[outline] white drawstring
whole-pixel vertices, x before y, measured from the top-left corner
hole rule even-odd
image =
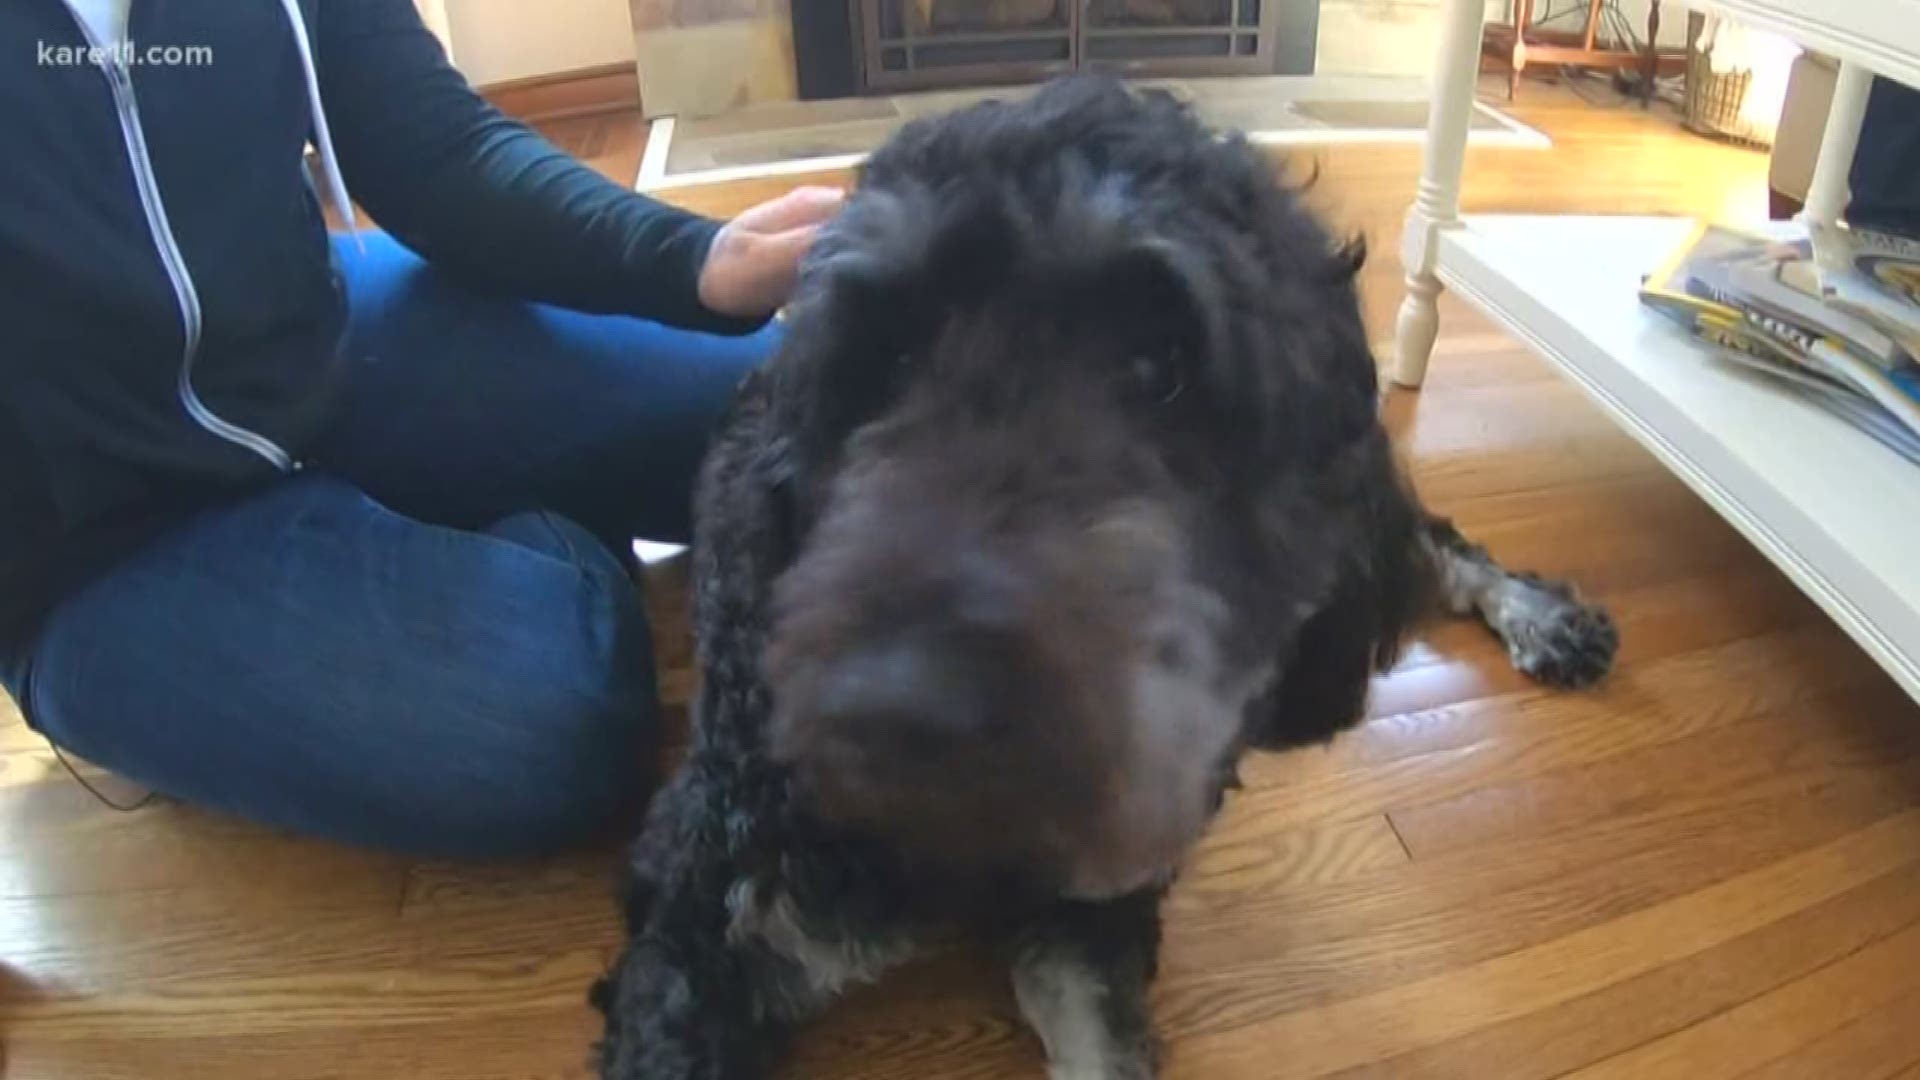
[[[315,58],[298,0],[281,0],[289,18],[303,65],[316,147],[329,199],[360,250],[364,252],[364,241],[358,231],[356,214],[339,166],[322,100]]]

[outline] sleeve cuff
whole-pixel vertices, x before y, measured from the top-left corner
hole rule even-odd
[[[669,245],[663,265],[633,266],[638,306],[644,308],[633,313],[643,315],[650,314],[686,329],[726,336],[743,336],[761,330],[773,320],[771,316],[746,319],[713,312],[699,298],[698,282],[723,222],[688,212]],[[645,290],[660,290],[664,270],[675,284],[663,312],[658,302],[650,302]]]

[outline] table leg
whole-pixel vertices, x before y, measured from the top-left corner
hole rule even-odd
[[[1483,0],[1445,0],[1422,173],[1416,200],[1407,220],[1403,248],[1407,294],[1398,314],[1394,380],[1402,386],[1417,387],[1423,380],[1439,329],[1437,302],[1441,286],[1435,271],[1439,232],[1459,225],[1459,199],[1475,94],[1484,12]]]
[[[1873,78],[1871,71],[1855,63],[1843,63],[1840,69],[1834,96],[1809,193],[1801,220],[1829,226],[1842,219],[1851,197],[1849,188],[1850,174],[1864,120]]]

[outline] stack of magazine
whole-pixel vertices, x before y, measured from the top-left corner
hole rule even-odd
[[[1642,302],[1681,323],[1695,339],[1725,359],[1764,374],[1811,403],[1833,413],[1920,465],[1920,268],[1920,241],[1893,234],[1839,226],[1789,226],[1767,236],[1703,224],[1669,263],[1648,277],[1641,290]]]

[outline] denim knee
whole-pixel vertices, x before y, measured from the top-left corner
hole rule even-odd
[[[531,669],[538,674],[496,682],[488,708],[493,718],[482,724],[492,744],[482,749],[487,766],[463,777],[458,835],[450,839],[461,855],[512,856],[547,853],[605,836],[637,815],[652,790],[658,741],[656,685],[651,637],[639,594],[620,558],[581,527],[555,513],[537,512],[513,516],[483,531],[573,563],[591,586],[578,642],[556,650]]]
[[[510,858],[551,854],[616,836],[621,828],[635,823],[654,784],[655,708],[651,700],[613,690],[598,698],[583,699],[571,693],[545,696],[548,688],[532,687],[501,707],[541,720],[523,729],[523,743],[501,742],[487,769],[456,778],[443,790],[449,812],[441,837],[420,836],[418,848],[451,857]]]
[[[318,478],[294,483],[164,542],[62,606],[32,644],[5,661],[4,680],[46,736],[88,759],[180,800],[296,832],[423,857],[503,857],[539,854],[575,845],[621,823],[650,794],[656,735],[652,649],[640,594],[615,554],[578,526],[550,514],[521,514],[477,535],[428,526],[392,514],[345,485]]]

